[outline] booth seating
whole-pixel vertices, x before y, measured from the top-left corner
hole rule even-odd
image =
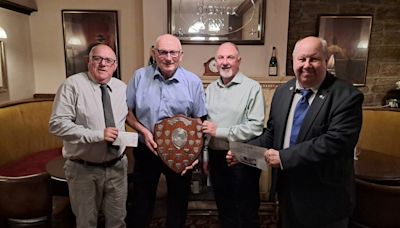
[[[48,187],[52,187],[49,175],[46,172],[45,167],[48,162],[53,159],[61,156],[62,140],[49,133],[48,128],[48,124],[52,109],[53,102],[53,98],[36,98],[0,104],[0,120],[1,124],[0,135],[0,227],[4,227],[3,224],[6,219],[12,218],[27,221],[36,221],[37,217],[44,218],[48,217],[49,210],[53,212],[53,221],[56,213],[60,213],[70,205],[68,197],[52,196]],[[157,196],[158,205],[155,214],[156,218],[165,216],[165,209],[166,187],[165,178],[162,176],[160,180]],[[129,162],[129,170],[133,170],[133,163],[132,148],[127,150],[127,154]],[[133,174],[129,174],[130,181]],[[53,199],[49,205],[49,199]],[[132,131],[129,127],[127,130]]]
[[[358,176],[356,172],[356,207],[350,221],[352,227],[366,228],[383,227],[388,228],[400,226],[400,218],[399,214],[400,208],[400,184],[395,177],[393,181],[383,181],[379,178],[373,179],[364,179],[362,175]],[[363,113],[363,123],[362,128],[357,146],[359,154],[357,162],[361,162],[365,159],[376,157],[380,154],[385,155],[388,157],[392,156],[392,162],[400,156],[400,144],[399,140],[400,130],[400,109],[376,108],[364,108]],[[381,164],[381,161],[371,160],[371,171],[375,173],[386,173],[390,165]],[[384,169],[385,172],[374,172],[378,169]],[[390,176],[395,174],[391,171]],[[368,155],[365,153],[372,153]]]
[[[400,108],[396,109],[376,108],[364,108],[363,113],[363,120],[362,127],[357,147],[363,149],[370,150],[394,156],[400,157],[400,144],[399,140],[400,132]]]
[[[52,99],[29,99],[26,100],[8,103],[0,105],[0,122],[1,120],[0,136],[2,140],[0,140],[0,175],[5,176],[20,176],[32,174],[45,171],[44,167],[47,161],[61,155],[62,141],[48,132],[48,123],[52,107]],[[27,162],[19,169],[15,169],[16,166],[20,166],[21,162]],[[29,157],[31,159],[25,159]]]
[[[46,163],[52,159],[61,155],[62,141],[48,133],[48,123],[52,107],[52,99],[30,99],[21,101],[5,103],[0,105],[0,121],[1,123],[0,134],[0,217],[4,223],[2,225],[14,222],[28,223],[37,222],[51,218],[55,218],[56,214],[63,212],[69,207],[69,199],[66,197],[52,197],[50,176],[46,173],[45,168]]]

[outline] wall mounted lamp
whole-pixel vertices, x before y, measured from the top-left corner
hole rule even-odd
[[[7,39],[7,34],[5,30],[0,26],[0,39]]]

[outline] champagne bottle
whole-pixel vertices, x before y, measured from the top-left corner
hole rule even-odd
[[[148,63],[148,65],[153,65],[155,62],[155,60],[152,53],[153,51],[154,45],[152,45],[150,49],[150,55]]]
[[[277,76],[277,71],[278,63],[276,57],[276,50],[275,45],[272,50],[272,55],[269,62],[269,76]]]
[[[201,172],[199,168],[195,168],[192,173],[191,188],[191,189],[192,194],[200,194],[202,190],[202,181]]]

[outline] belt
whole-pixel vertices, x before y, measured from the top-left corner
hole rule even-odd
[[[69,159],[69,160],[83,165],[99,167],[110,167],[114,165],[119,161],[125,156],[125,153],[124,153],[118,157],[108,161],[102,162],[100,163],[87,161],[79,159]]]

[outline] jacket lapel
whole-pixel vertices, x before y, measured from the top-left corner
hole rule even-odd
[[[280,100],[279,113],[278,118],[279,118],[276,122],[282,123],[286,123],[286,124],[282,125],[280,129],[275,129],[279,132],[276,132],[277,135],[279,140],[278,145],[283,145],[284,138],[286,129],[287,120],[290,110],[292,102],[295,92],[295,80],[292,80],[288,82],[288,86],[286,87],[282,90],[282,94],[279,94]]]

